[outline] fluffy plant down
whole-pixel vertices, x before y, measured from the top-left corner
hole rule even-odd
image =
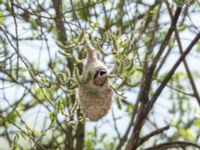
[[[111,107],[113,96],[113,92],[112,88],[111,83],[108,77],[108,71],[106,66],[96,57],[95,50],[91,45],[88,39],[86,37],[85,44],[85,49],[87,53],[87,61],[84,67],[83,73],[82,74],[80,78],[81,81],[78,90],[78,98],[80,106],[81,109],[84,116],[88,118],[92,121],[97,121],[103,117],[107,114]]]

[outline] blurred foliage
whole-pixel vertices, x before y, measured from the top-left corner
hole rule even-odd
[[[181,38],[184,49],[199,31],[199,27],[192,22],[191,16],[200,14],[200,2],[192,0],[187,1],[181,0],[174,0],[169,5],[168,1],[126,0],[122,1],[106,0],[58,0],[54,1],[38,0],[0,0],[0,99],[2,104],[0,108],[0,136],[7,141],[7,145],[1,146],[4,150],[9,149],[27,149],[84,150],[102,149],[106,150],[125,149],[126,142],[131,129],[132,124],[131,119],[138,105],[136,99],[140,90],[145,68],[145,63],[151,64],[157,54],[159,48],[166,36],[171,23],[167,5],[174,14],[175,7],[183,7],[182,13],[177,25],[177,30],[180,35],[191,34],[187,39]],[[197,104],[195,93],[188,77],[187,71],[183,69],[177,70],[173,77],[167,85],[164,94],[159,97],[158,106],[150,113],[142,131],[141,137],[147,134],[147,129],[152,131],[170,123],[170,129],[141,145],[138,149],[143,149],[149,146],[168,141],[189,141],[195,143],[200,143],[200,108]],[[113,87],[116,95],[114,100],[112,109],[106,117],[97,123],[91,123],[88,119],[83,117],[76,100],[76,90],[80,83],[80,77],[85,61],[86,53],[83,46],[84,42],[84,33],[88,33],[93,46],[97,49],[99,58],[108,66]],[[167,44],[165,54],[159,59],[148,97],[151,97],[171,68],[179,54],[177,40],[173,34]],[[195,51],[190,55],[191,59],[200,59],[200,45],[198,41]],[[190,67],[190,71],[195,82],[199,80],[200,74],[195,67]],[[95,93],[94,89],[85,88],[90,92]],[[162,116],[162,120],[154,118]],[[192,62],[189,66],[195,65]]]

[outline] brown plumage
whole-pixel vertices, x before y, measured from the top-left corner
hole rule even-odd
[[[90,42],[86,38],[85,47],[86,51],[87,49],[87,62],[84,68],[83,72],[81,76],[81,83],[78,89],[78,93],[77,94],[80,105],[80,107],[84,116],[89,118],[92,121],[97,121],[103,117],[107,114],[111,106],[113,97],[113,91],[111,87],[111,83],[109,79],[108,78],[108,73],[107,68],[102,62],[98,60],[95,54],[95,49],[91,46]]]

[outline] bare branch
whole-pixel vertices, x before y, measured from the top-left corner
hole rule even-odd
[[[144,149],[145,150],[159,150],[171,148],[183,148],[192,147],[200,149],[200,145],[194,143],[181,141],[176,141],[178,142],[169,142],[161,144],[148,148]]]

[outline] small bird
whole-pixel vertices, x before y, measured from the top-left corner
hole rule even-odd
[[[81,82],[81,83],[78,88],[77,94],[77,98],[79,102],[80,106],[80,108],[84,116],[89,118],[92,121],[97,121],[102,118],[107,114],[110,109],[112,102],[113,96],[113,92],[112,88],[111,83],[108,77],[108,71],[106,66],[99,60],[98,59],[95,54],[95,50],[91,45],[88,39],[86,37],[85,44],[85,49],[87,53],[87,61],[84,67],[83,73],[82,74],[80,78]]]

